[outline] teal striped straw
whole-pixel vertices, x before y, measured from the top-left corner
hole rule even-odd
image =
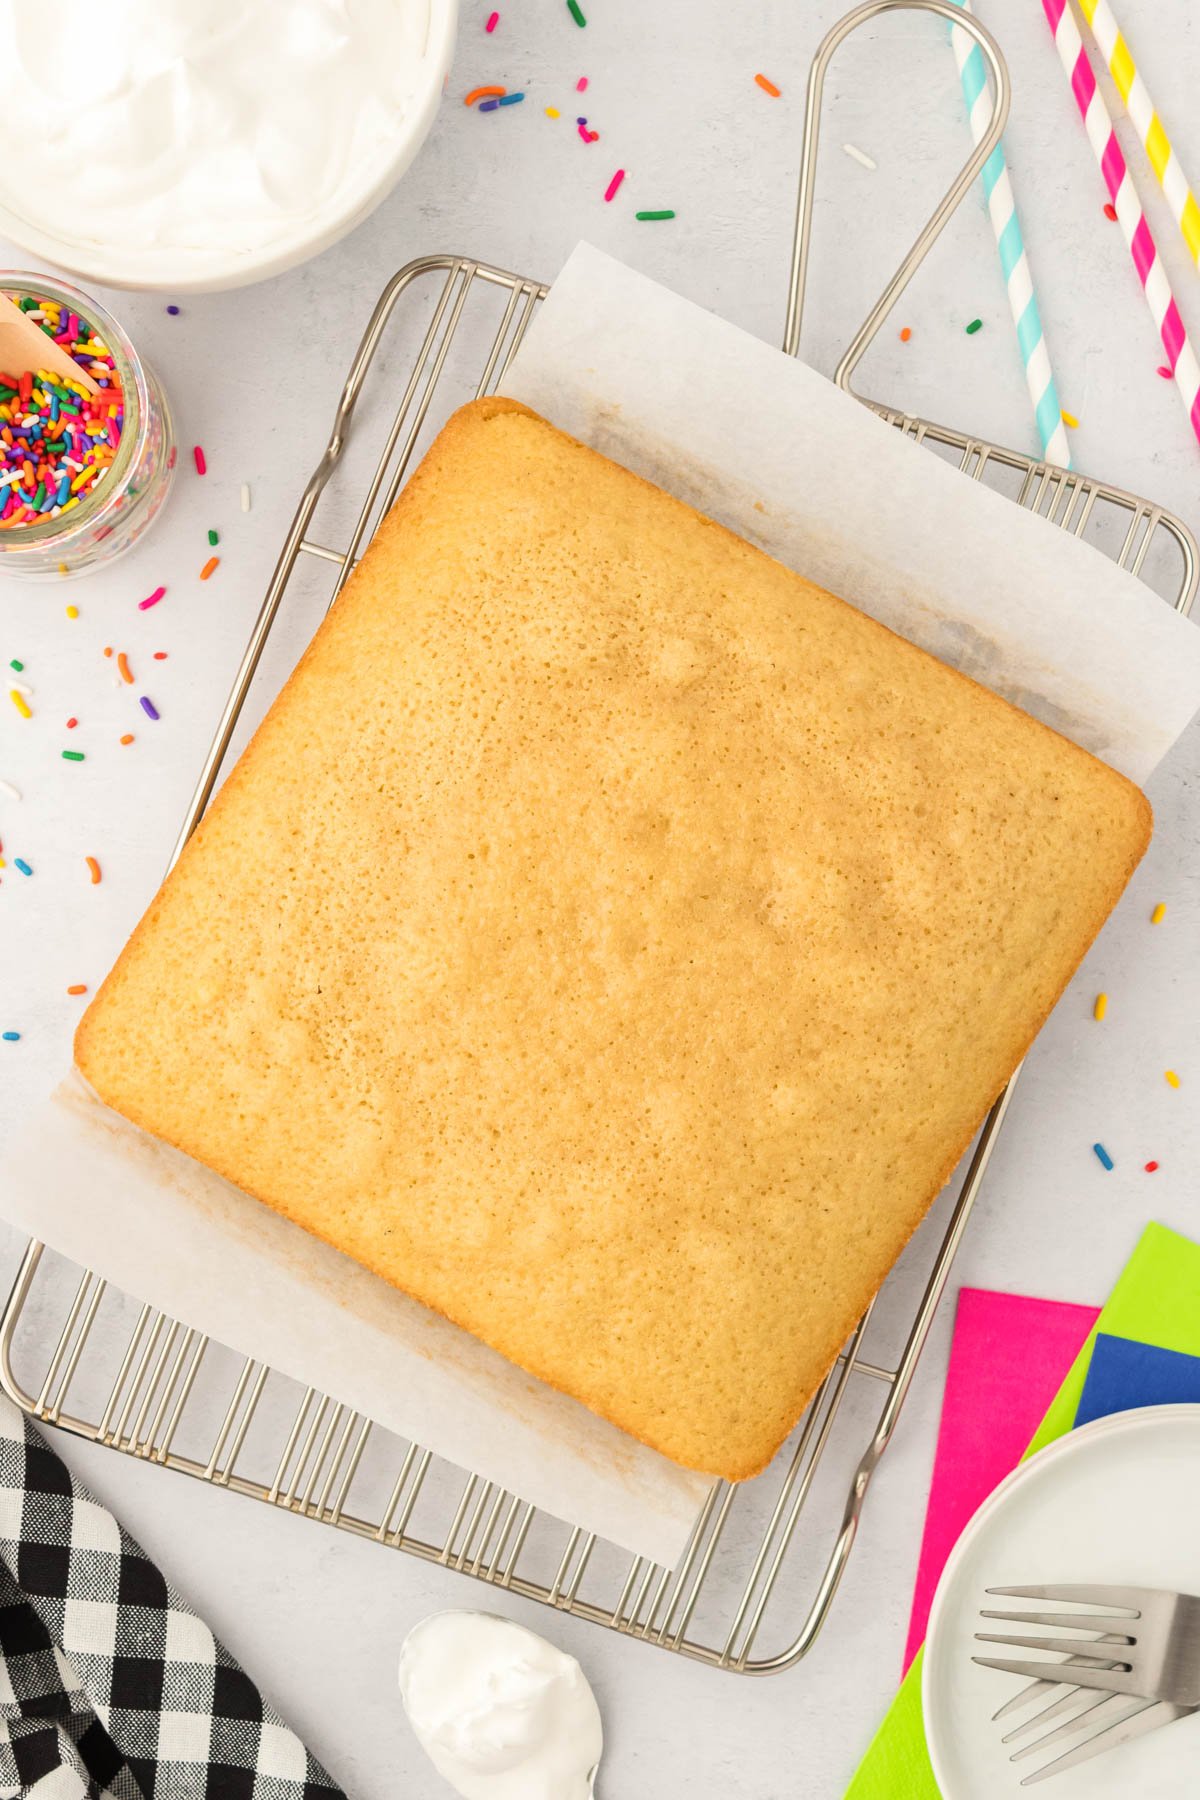
[[[1047,461],[1065,468],[1071,467],[1070,449],[1030,271],[1002,142],[998,144],[981,170],[984,192],[1000,259],[1043,454]],[[979,44],[959,27],[951,26],[951,37],[966,103],[973,142],[977,145],[984,137],[992,114],[984,58]],[[970,0],[953,0],[964,12],[971,13]]]

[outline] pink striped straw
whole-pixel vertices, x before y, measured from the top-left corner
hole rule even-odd
[[[1091,144],[1123,232],[1149,308],[1159,332],[1168,364],[1188,412],[1194,434],[1200,441],[1200,365],[1191,346],[1105,104],[1068,0],[1042,0],[1043,7]]]

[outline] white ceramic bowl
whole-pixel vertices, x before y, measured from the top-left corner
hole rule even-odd
[[[429,0],[429,25],[417,99],[394,141],[376,155],[364,160],[327,209],[290,235],[276,239],[259,251],[108,251],[102,244],[82,245],[59,237],[0,203],[0,234],[30,253],[70,273],[115,287],[155,291],[173,295],[226,290],[270,278],[324,251],[364,220],[389,192],[411,164],[431,127],[446,85],[455,43],[459,0]]]

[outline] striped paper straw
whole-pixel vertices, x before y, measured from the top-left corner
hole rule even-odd
[[[983,167],[982,180],[990,219],[998,249],[1033,410],[1044,458],[1062,467],[1070,467],[1070,450],[1030,272],[1002,143],[997,145]],[[959,27],[951,26],[951,37],[968,112],[972,140],[977,146],[986,134],[992,110],[983,55],[979,44]],[[970,0],[953,0],[965,12],[971,12]]]
[[[1109,116],[1067,0],[1041,0],[1061,60],[1132,257],[1148,305],[1159,332],[1168,364],[1186,406],[1194,433],[1200,441],[1200,365],[1191,346]]]
[[[1200,263],[1200,209],[1163,124],[1107,0],[1080,0],[1081,10],[1089,24],[1157,178],[1194,262]]]

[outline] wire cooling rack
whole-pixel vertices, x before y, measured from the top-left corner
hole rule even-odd
[[[708,1495],[679,1566],[668,1570],[629,1555],[388,1433],[336,1401],[215,1343],[31,1242],[0,1323],[0,1384],[27,1413],[91,1441],[364,1537],[717,1667],[762,1675],[796,1664],[816,1641],[844,1572],[872,1475],[891,1438],[1012,1095],[1012,1082],[984,1124],[957,1190],[943,1197],[855,1333],[770,1471],[739,1488],[717,1482]],[[334,599],[420,449],[457,403],[495,389],[547,290],[541,283],[458,255],[414,260],[389,281],[375,307],[345,384],[329,440],[296,512],[181,830],[176,855],[208,804],[281,605]],[[1185,613],[1197,587],[1197,548],[1187,528],[1160,508],[1119,489],[868,400],[892,425],[1076,536],[1089,539]],[[796,353],[807,269],[822,84],[833,51],[863,21],[896,9],[931,12],[968,30],[981,45],[996,87],[992,127],[960,173],[851,345],[835,376],[842,386],[999,138],[1008,109],[1008,75],[992,39],[949,0],[875,0],[845,18],[823,42],[811,74],[784,349]],[[358,449],[374,445],[377,426],[384,444],[360,477],[351,473]]]

